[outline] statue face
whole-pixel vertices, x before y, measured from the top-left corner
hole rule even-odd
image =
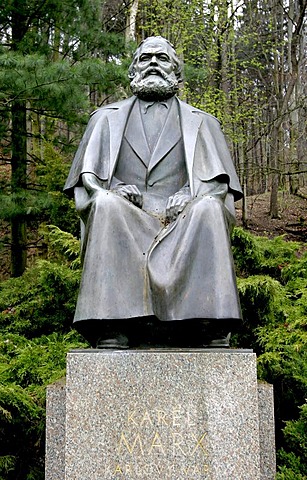
[[[148,100],[160,100],[168,98],[176,94],[178,90],[178,80],[175,74],[175,67],[170,55],[168,44],[162,40],[158,39],[153,39],[145,41],[140,50],[139,55],[135,64],[135,75],[130,85],[133,93],[139,97]]]
[[[169,54],[168,50],[168,46],[165,42],[158,40],[152,40],[145,43],[141,49],[139,57],[136,64],[136,73],[140,74],[144,78],[151,76],[163,76],[162,73],[163,71],[165,75],[170,75],[174,70],[174,66]]]

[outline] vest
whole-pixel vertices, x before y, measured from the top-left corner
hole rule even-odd
[[[170,107],[163,127],[155,147],[152,153],[149,148],[145,133],[140,111],[139,101],[136,101],[129,116],[123,138],[115,171],[115,175],[116,179],[125,184],[129,184],[136,185],[143,194],[151,194],[160,196],[166,199],[178,191],[186,184],[188,177],[186,167],[182,136],[179,115],[178,102],[174,99]]]

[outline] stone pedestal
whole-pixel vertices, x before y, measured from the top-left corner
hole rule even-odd
[[[46,412],[46,438],[45,479],[54,480],[63,480],[65,477],[65,434],[66,412],[66,386],[65,379],[61,379],[61,380],[47,387]]]
[[[50,386],[47,397],[47,441],[46,480],[115,480],[119,479],[132,480],[263,480],[275,479],[275,462],[272,389],[265,384],[257,384],[255,355],[249,351],[231,350],[223,351],[201,350],[153,350],[123,351],[80,350],[68,353],[66,391],[57,384]],[[64,415],[67,420],[64,433]]]

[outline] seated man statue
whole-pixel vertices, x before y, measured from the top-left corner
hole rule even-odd
[[[181,77],[181,67],[173,46],[163,37],[148,37],[136,50],[129,72],[133,96],[120,102],[104,106],[93,113],[73,162],[65,187],[66,192],[75,197],[76,207],[82,221],[82,253],[83,271],[74,320],[74,327],[86,337],[94,347],[124,348],[141,344],[180,347],[201,347],[226,334],[241,317],[229,236],[235,221],[234,201],[241,198],[242,192],[219,122],[212,116],[179,100],[176,95]]]

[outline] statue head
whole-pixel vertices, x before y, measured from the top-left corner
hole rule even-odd
[[[171,43],[163,37],[158,36],[156,37],[149,37],[142,42],[137,49],[134,55],[133,60],[129,68],[128,74],[131,81],[130,85],[133,93],[139,97],[148,100],[161,100],[171,97],[177,93],[178,89],[178,85],[181,80],[181,65],[176,53]]]

